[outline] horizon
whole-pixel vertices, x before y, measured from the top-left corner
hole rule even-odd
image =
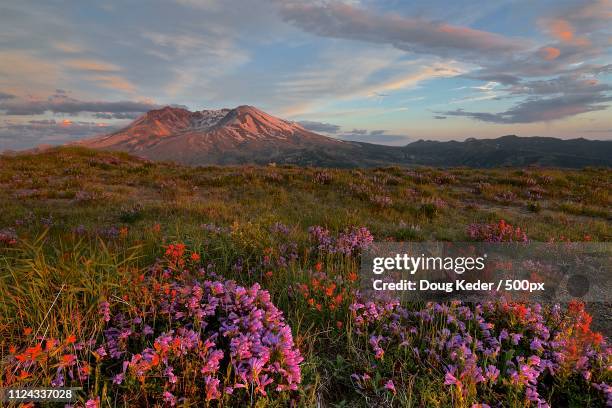
[[[475,0],[456,1],[438,0],[422,4],[401,4],[395,1],[358,0],[302,2],[297,1],[253,0],[248,19],[244,18],[244,6],[234,0],[177,0],[166,2],[85,4],[52,2],[18,2],[0,5],[0,21],[4,30],[0,42],[0,151],[28,149],[42,144],[55,145],[116,131],[149,110],[170,105],[184,107],[192,111],[250,104],[272,115],[298,123],[311,131],[339,139],[402,146],[418,140],[494,139],[506,135],[553,137],[563,139],[612,140],[612,121],[609,109],[612,98],[612,1],[539,1],[508,0],[484,5]]]

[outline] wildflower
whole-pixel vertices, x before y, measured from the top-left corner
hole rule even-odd
[[[404,355],[409,349],[416,364],[436,365],[443,370],[443,380],[446,385],[455,385],[459,394],[464,398],[471,398],[478,395],[484,387],[504,388],[518,386],[524,389],[528,398],[539,407],[548,407],[548,402],[539,394],[550,395],[550,385],[558,374],[579,374],[583,381],[589,382],[604,375],[609,366],[610,351],[603,336],[594,336],[590,330],[590,319],[584,315],[584,306],[576,302],[570,306],[567,314],[561,313],[559,307],[552,307],[546,313],[538,303],[528,306],[497,302],[489,302],[467,306],[459,302],[447,304],[430,303],[414,311],[402,306],[395,300],[360,303],[357,299],[349,307],[352,316],[354,335],[369,345],[363,351],[376,358],[383,343],[387,359],[394,362],[389,369],[383,364],[376,364],[377,374],[395,381],[403,376],[403,364],[393,358]],[[594,348],[594,339],[601,340],[600,352]],[[545,371],[547,378],[552,375],[552,382],[542,381]],[[363,384],[357,380],[356,385],[364,389]],[[418,333],[427,333],[424,340]],[[499,369],[500,365],[505,367],[504,373]],[[442,362],[453,362],[445,367]],[[502,348],[503,341],[508,352]],[[485,383],[477,388],[473,386]]]
[[[166,390],[163,394],[163,396],[164,402],[168,403],[171,406],[175,406],[176,404],[176,397],[171,393],[167,391]]]
[[[74,344],[76,341],[76,336],[73,334],[72,334],[68,336],[65,341],[66,341],[66,344]]]
[[[109,302],[105,301],[104,301],[99,304],[99,313],[102,317],[103,321],[108,322],[110,321],[110,306]]]
[[[115,372],[114,383],[122,383],[129,376],[160,390],[156,397],[163,400],[165,391],[170,392],[178,399],[177,391],[187,392],[184,396],[199,402],[225,399],[234,394],[235,389],[242,388],[257,395],[266,396],[272,391],[279,392],[296,390],[301,380],[300,365],[302,358],[294,344],[290,328],[285,324],[281,312],[270,302],[270,294],[257,285],[247,288],[230,281],[205,281],[186,284],[172,281],[164,290],[160,288],[155,299],[148,309],[141,312],[136,320],[120,314],[113,316],[104,332],[104,348],[109,350],[108,356],[102,358],[112,360],[112,365],[122,371]],[[197,367],[197,375],[204,384],[203,394],[188,394],[195,391],[179,388],[179,377],[193,376],[193,367]],[[146,335],[155,337],[147,341],[154,346],[144,348],[140,347],[142,336]],[[223,378],[227,373],[232,373],[232,378]],[[192,329],[197,324],[199,329]]]
[[[445,379],[444,384],[447,385],[456,385],[460,387],[461,385],[461,381],[455,377],[454,372],[454,370],[450,370],[445,373]]]
[[[72,354],[65,354],[64,356],[63,354],[61,359],[64,366],[68,366],[72,364],[76,359],[76,355]]]
[[[33,361],[37,359],[41,354],[42,352],[42,345],[40,344],[36,344],[35,346],[26,348],[26,350],[22,353],[16,356],[17,360],[22,362],[29,361]]]
[[[128,234],[128,227],[124,227],[126,226],[119,228],[119,234],[121,238],[126,238]]]
[[[220,395],[219,386],[220,381],[218,379],[210,377],[207,377],[205,380],[206,401],[209,401],[219,399]]]
[[[200,256],[199,254],[194,252],[195,253],[192,253],[190,257],[193,262],[196,262],[200,260]]]
[[[124,373],[119,373],[114,376],[112,381],[114,385],[115,384],[119,385],[123,382],[124,378]]]
[[[500,371],[496,366],[492,365],[488,365],[486,370],[485,372],[485,376],[490,383],[495,383],[498,377],[499,377]]]
[[[4,229],[0,229],[0,244],[3,244],[7,246],[12,246],[17,244],[18,239],[14,229],[12,228],[8,228]]]
[[[525,232],[519,227],[515,227],[507,223],[502,218],[498,223],[492,224],[472,224],[468,226],[467,230],[469,237],[477,241],[492,242],[527,242],[528,238]]]
[[[28,327],[26,327],[25,329],[24,327],[23,334],[25,336],[29,336],[32,332],[33,331],[32,328]]]
[[[30,377],[32,375],[26,371],[26,370],[21,369],[19,374],[18,377],[19,380],[23,380]]]
[[[392,380],[389,380],[385,383],[384,388],[389,390],[394,394],[396,394],[396,389],[394,384]]]
[[[100,401],[99,397],[96,397],[96,399],[90,399],[86,401],[85,408],[99,408],[100,406]]]
[[[523,336],[521,336],[523,335],[518,333],[515,333],[511,334],[511,343],[514,345],[518,345],[518,344]]]
[[[539,351],[540,352],[544,350],[543,345],[541,340],[537,338],[535,338],[531,341],[530,345],[530,349],[535,351]]]

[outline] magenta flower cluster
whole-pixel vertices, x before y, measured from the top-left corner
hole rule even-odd
[[[332,180],[332,176],[329,172],[325,171],[319,171],[317,172],[316,172],[313,178],[313,182],[316,184],[320,184],[324,185],[326,184],[330,184]]]
[[[428,303],[423,309],[410,310],[402,306],[398,301],[355,303],[350,306],[354,324],[354,333],[368,345],[363,351],[371,360],[371,367],[364,367],[352,376],[355,384],[364,390],[377,372],[381,375],[387,389],[394,391],[403,378],[397,361],[411,362],[420,368],[432,367],[443,374],[441,381],[465,401],[477,402],[487,395],[486,390],[504,390],[510,396],[512,390],[522,396],[524,402],[547,408],[552,401],[547,401],[551,385],[560,378],[571,378],[594,390],[597,398],[610,404],[612,400],[612,389],[605,379],[609,378],[609,368],[612,363],[612,350],[598,334],[585,330],[589,337],[596,340],[583,343],[577,348],[575,338],[584,322],[571,321],[558,305],[546,311],[539,305],[527,306],[506,303],[502,301],[470,306],[457,302],[449,304]]]
[[[232,401],[236,403],[296,389],[301,380],[300,364],[303,358],[294,343],[290,327],[285,324],[282,314],[271,301],[269,293],[256,284],[249,288],[242,287],[231,281],[207,281],[203,282],[154,284],[153,305],[135,316],[119,313],[109,318],[108,304],[102,303],[99,308],[102,319],[109,322],[104,332],[104,341],[96,351],[110,372],[114,384],[118,386],[129,379],[135,379],[145,384],[156,384],[160,394],[150,396],[174,406],[186,397],[191,401]],[[188,385],[200,383],[202,392]]]
[[[12,228],[6,228],[0,230],[0,245],[15,245],[17,242],[18,238],[16,233],[14,229]]]
[[[492,242],[526,242],[529,240],[525,231],[519,227],[515,227],[501,219],[499,222],[490,224],[470,224],[467,229],[467,232],[470,238],[477,241]]]
[[[368,248],[372,244],[374,237],[366,227],[351,227],[340,233],[337,237],[333,237],[329,230],[321,226],[311,226],[308,231],[311,239],[314,243],[315,248],[322,253],[337,253],[347,255],[354,255],[363,250]]]

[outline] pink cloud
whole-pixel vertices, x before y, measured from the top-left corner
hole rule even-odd
[[[561,53],[559,49],[554,47],[544,47],[539,50],[539,55],[544,59],[548,61],[554,60],[554,59],[558,58]]]

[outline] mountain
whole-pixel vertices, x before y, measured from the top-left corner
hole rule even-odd
[[[444,142],[419,140],[408,145],[403,148],[409,162],[414,162],[421,165],[442,166],[460,166],[482,168],[509,166],[518,167],[529,166],[580,168],[588,166],[612,167],[612,141],[603,141],[580,139],[565,140],[549,137],[520,137],[513,135],[509,135],[494,139],[468,139],[463,142],[452,141]]]
[[[230,164],[242,164],[247,163],[266,164],[272,162],[319,166],[352,167],[362,165],[373,165],[380,162],[376,155],[368,154],[359,143],[343,141],[317,134],[306,129],[296,123],[279,119],[251,106],[240,106],[234,109],[208,110],[192,112],[182,108],[168,107],[148,112],[123,129],[111,134],[79,142],[83,146],[94,148],[123,151],[154,160],[169,160],[191,165]],[[381,146],[382,150],[387,150],[386,146]]]
[[[252,106],[240,106],[233,109],[207,110],[192,112],[182,108],[170,107],[149,111],[124,128],[114,133],[78,142],[78,144],[91,148],[123,151],[152,160],[168,160],[190,165],[259,164],[275,163],[331,167],[362,167],[388,165],[415,165],[489,167],[534,165],[559,167],[612,166],[612,142],[580,139],[566,140],[551,138],[506,136],[496,139],[469,139],[463,142],[418,141],[402,147],[395,147],[358,142],[340,140],[315,133],[294,122],[284,120],[270,115]]]

